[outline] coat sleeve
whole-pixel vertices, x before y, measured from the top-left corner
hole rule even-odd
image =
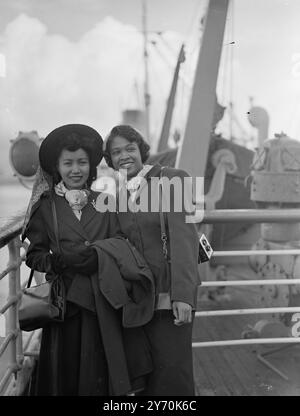
[[[194,308],[196,307],[197,295],[197,290],[200,280],[198,265],[199,240],[196,225],[186,221],[186,217],[192,213],[192,190],[190,177],[185,171],[176,169],[171,169],[164,174],[171,179],[175,177],[182,185],[182,193],[178,192],[174,187],[170,187],[170,212],[167,213],[167,223],[169,238],[169,255],[171,267],[171,301],[181,301],[189,304]]]
[[[26,265],[31,268],[40,272],[51,272],[51,258],[49,246],[49,241],[48,234],[45,227],[45,222],[43,218],[41,207],[39,205],[32,214],[26,229],[25,236],[30,242],[27,252],[26,257]]]

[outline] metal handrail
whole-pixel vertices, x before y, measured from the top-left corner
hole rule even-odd
[[[23,213],[8,223],[1,227],[0,234],[0,249],[7,245],[9,248],[9,265],[0,275],[0,280],[9,274],[10,283],[9,286],[9,299],[5,305],[1,308],[0,313],[8,312],[8,333],[2,343],[0,350],[0,356],[6,348],[9,348],[9,364],[5,374],[0,381],[0,395],[12,375],[16,375],[21,368],[25,356],[31,357],[36,355],[36,351],[24,351],[22,345],[22,338],[17,319],[17,306],[22,293],[20,285],[20,266],[25,257],[20,255],[20,236],[23,224],[24,215]],[[269,210],[255,209],[247,209],[245,210],[216,210],[206,211],[202,222],[206,224],[240,222],[251,223],[300,222],[300,209]],[[300,338],[284,338],[250,339],[204,342],[194,342],[193,347],[236,345],[275,343],[300,343]],[[300,279],[268,279],[268,281],[261,280],[233,281],[217,281],[203,282],[201,286],[214,286],[259,285],[276,284],[281,285],[300,284]],[[300,250],[289,249],[285,250],[270,250],[216,251],[212,256],[219,257],[232,255],[237,256],[245,256],[257,254],[262,255],[268,254],[293,255],[300,254]],[[222,311],[202,311],[196,312],[196,316],[211,316],[214,312],[217,314],[222,314],[260,313],[265,313],[273,311],[300,311],[300,308],[268,308]]]
[[[277,223],[284,222],[291,223],[300,221],[300,209],[294,209],[287,208],[285,209],[224,209],[208,210],[204,212],[204,216],[201,222],[206,224],[227,223],[234,223],[238,222],[249,223]]]
[[[248,209],[230,210],[226,209],[222,210],[209,210],[205,212],[202,222],[206,224],[243,222],[248,223],[277,223],[286,222],[291,223],[300,222],[300,209]],[[286,337],[262,339],[264,338],[234,340],[192,342],[193,348],[202,347],[237,345],[264,344],[285,343],[289,342],[294,343],[300,343],[300,338]],[[241,309],[221,310],[199,311],[195,313],[195,317],[221,316],[255,314],[291,312],[300,312],[300,308],[294,307],[274,308],[271,307],[267,308],[259,308]],[[261,286],[266,285],[289,285],[300,284],[300,279],[278,279],[258,280],[250,279],[246,281],[220,281],[208,281],[202,282],[200,287],[225,286],[253,286],[257,285]],[[212,256],[217,257],[267,255],[300,255],[300,249],[293,249],[289,248],[281,250],[239,250],[215,251]]]
[[[214,346],[222,346],[243,345],[264,344],[282,344],[280,343],[289,344],[299,344],[300,342],[300,338],[286,337],[283,337],[279,338],[258,338],[244,339],[230,340],[214,341]],[[202,342],[195,342],[193,343],[194,347],[210,347],[212,346],[210,341],[208,342],[204,342],[200,341]]]
[[[230,286],[252,286],[259,285],[257,286],[272,285],[278,285],[282,284],[287,285],[291,285],[300,284],[300,279],[269,279],[265,280],[259,279],[254,280],[250,279],[252,280],[228,280],[224,281],[220,280],[216,281],[205,281],[201,283],[201,287],[211,287],[215,286],[216,287],[221,286],[219,287]]]
[[[11,220],[2,225],[0,231],[0,248],[2,248],[7,245],[10,241],[21,234],[24,221],[25,211],[24,212],[16,216]]]
[[[7,333],[2,342],[0,348],[0,358],[6,350],[8,354],[8,363],[6,371],[0,381],[0,396],[9,386],[10,381],[15,392],[18,387],[16,376],[21,369],[24,362],[24,358],[27,354],[22,345],[22,334],[19,327],[18,320],[18,304],[22,295],[20,273],[20,267],[25,258],[25,254],[21,255],[20,250],[22,245],[19,237],[22,231],[22,227],[24,219],[24,214],[21,214],[5,224],[0,231],[0,249],[8,245],[9,259],[9,265],[0,275],[0,280],[9,274],[9,292],[8,301],[1,307],[0,312],[3,315],[7,310]]]
[[[300,307],[270,307],[266,308],[252,308],[244,309],[246,308],[239,309],[219,310],[199,311],[195,313],[196,318],[197,317],[204,316],[226,316],[256,314],[279,313],[285,313],[283,312],[294,313],[300,313]]]
[[[241,256],[255,256],[260,255],[264,256],[269,255],[269,256],[276,255],[300,255],[300,249],[287,249],[289,248],[282,250],[241,250],[235,251],[237,250],[227,251],[215,251],[213,254],[214,257],[222,257]]]

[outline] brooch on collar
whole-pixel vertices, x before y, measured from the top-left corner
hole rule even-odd
[[[65,197],[68,202],[70,206],[73,210],[82,210],[83,207],[87,204],[88,200],[88,192],[85,190],[69,190],[65,192]]]

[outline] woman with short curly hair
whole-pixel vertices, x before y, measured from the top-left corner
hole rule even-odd
[[[127,125],[118,125],[113,128],[106,139],[105,158],[109,166],[115,169],[119,185],[118,194],[118,206],[128,209],[119,209],[118,216],[122,232],[126,235],[131,243],[138,249],[145,259],[154,275],[156,291],[155,310],[152,320],[143,327],[150,345],[151,354],[154,365],[154,370],[148,377],[146,388],[141,394],[148,396],[185,396],[194,395],[193,367],[192,358],[192,326],[197,297],[197,287],[199,283],[198,262],[198,250],[199,246],[197,230],[195,224],[185,222],[186,213],[184,207],[179,213],[175,208],[175,201],[178,195],[171,191],[170,198],[170,211],[164,214],[168,239],[168,259],[165,259],[162,242],[162,232],[159,213],[151,208],[157,205],[154,200],[159,194],[157,185],[160,178],[175,179],[184,187],[185,179],[189,175],[182,170],[147,164],[150,147],[137,130]],[[139,210],[142,199],[145,203],[143,210]],[[155,185],[152,190],[152,181]]]

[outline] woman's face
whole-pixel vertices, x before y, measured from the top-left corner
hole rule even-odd
[[[90,166],[89,159],[88,155],[86,151],[81,148],[75,151],[70,151],[66,149],[63,149],[58,160],[58,165],[57,167],[60,174],[65,185],[69,189],[82,189],[85,185],[89,176],[90,170]]]
[[[124,138],[120,136],[116,136],[112,141],[110,149],[110,154],[112,162],[114,169],[119,170],[123,169],[127,171],[127,178],[129,179],[135,176],[143,167],[140,151],[137,142],[131,142]]]

